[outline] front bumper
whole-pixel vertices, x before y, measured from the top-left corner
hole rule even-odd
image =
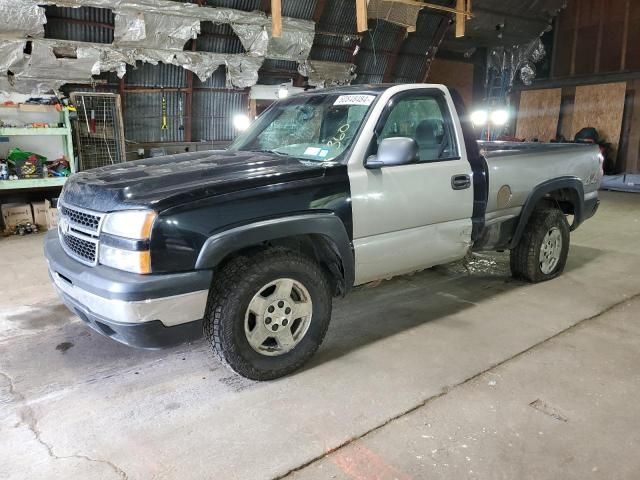
[[[132,274],[101,266],[90,267],[73,260],[62,249],[57,235],[55,231],[48,233],[45,242],[45,256],[48,262],[50,275],[56,290],[67,307],[96,331],[122,343],[143,348],[160,348],[174,345],[200,337],[202,333],[202,320],[204,316],[212,273],[206,270],[175,274],[143,275]]]

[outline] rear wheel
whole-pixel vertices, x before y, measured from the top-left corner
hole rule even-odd
[[[556,208],[545,208],[534,211],[517,246],[511,250],[510,257],[511,272],[514,277],[526,280],[533,283],[549,280],[561,274],[564,269],[568,254],[570,239],[570,229],[564,214]]]
[[[205,320],[205,332],[214,353],[222,362],[241,375],[256,380],[267,380],[284,376],[302,366],[315,352],[323,340],[330,320],[332,301],[331,289],[326,274],[318,264],[298,252],[281,249],[270,249],[247,257],[243,256],[233,259],[216,275],[211,290]]]

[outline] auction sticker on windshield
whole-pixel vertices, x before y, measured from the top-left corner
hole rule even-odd
[[[334,103],[334,106],[343,105],[363,105],[368,106],[374,101],[375,97],[374,95],[340,95]]]

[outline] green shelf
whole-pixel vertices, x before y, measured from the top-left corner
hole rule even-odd
[[[72,133],[68,110],[64,109],[60,114],[60,122],[66,126],[62,128],[0,128],[0,137],[25,136],[37,137],[36,136],[62,137],[62,146],[64,156],[70,161],[71,173],[75,173],[75,159],[74,155]],[[16,190],[27,190],[62,187],[69,177],[50,177],[48,178],[43,178],[12,180],[0,180],[0,192],[10,192]],[[48,140],[39,140],[39,142],[50,142],[55,140],[52,138]],[[0,203],[2,203],[2,197],[0,197]]]
[[[53,178],[41,179],[31,179],[9,180],[0,180],[0,190],[32,189],[35,188],[47,188],[63,186],[68,177],[51,177]]]
[[[70,129],[66,128],[0,128],[0,136],[66,136],[71,134]]]

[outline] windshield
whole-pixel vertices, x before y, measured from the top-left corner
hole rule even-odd
[[[303,95],[278,102],[262,114],[255,123],[230,146],[230,150],[241,151],[263,151],[316,161],[330,161],[342,154],[352,143],[356,134],[376,96],[372,94],[319,94],[315,95]]]

